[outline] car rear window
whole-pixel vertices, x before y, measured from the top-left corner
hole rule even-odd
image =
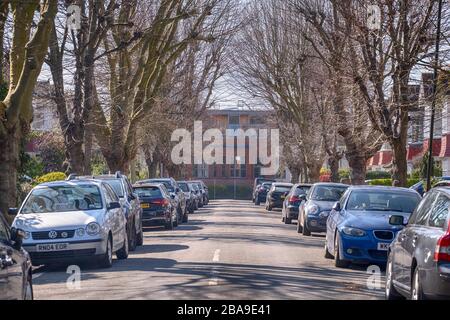
[[[154,183],[159,183],[164,184],[164,185],[169,192],[174,192],[175,190],[171,183],[169,181],[165,180],[149,180]]]
[[[180,188],[183,192],[189,192],[189,188],[187,184],[185,183],[178,183],[178,184]]]
[[[288,192],[290,191],[292,187],[290,186],[275,186],[275,191],[278,192]]]
[[[162,195],[161,190],[157,187],[138,187],[134,188],[134,190],[137,194],[139,198],[146,198],[150,197],[151,198],[162,197]]]
[[[105,180],[106,183],[111,186],[114,191],[117,195],[119,197],[123,198],[124,196],[124,191],[122,181],[119,179],[113,179],[109,180]]]
[[[294,195],[298,196],[299,195],[306,195],[310,188],[310,186],[298,186],[294,191]]]

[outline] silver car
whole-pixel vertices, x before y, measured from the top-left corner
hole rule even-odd
[[[113,253],[115,253],[118,259],[126,259],[128,255],[128,242],[126,230],[126,218],[117,196],[110,186],[102,181],[94,180],[90,181],[64,181],[41,184],[31,191],[20,208],[12,226],[25,231],[23,247],[30,255],[33,265],[74,262],[81,260],[95,260],[102,267],[111,267]]]

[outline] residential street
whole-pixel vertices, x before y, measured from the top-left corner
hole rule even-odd
[[[353,267],[349,269],[336,269],[332,261],[324,258],[324,235],[316,235],[307,239],[297,233],[295,225],[282,225],[280,211],[266,212],[263,206],[257,207],[249,201],[219,201],[211,201],[209,205],[190,215],[189,222],[171,231],[155,228],[145,229],[144,245],[132,252],[127,260],[114,260],[112,269],[97,269],[88,265],[81,266],[81,289],[69,289],[66,285],[67,278],[66,267],[55,269],[41,267],[34,270],[34,291],[35,299],[238,299],[383,299],[383,289],[368,290],[366,283],[369,276],[366,272],[366,267]]]

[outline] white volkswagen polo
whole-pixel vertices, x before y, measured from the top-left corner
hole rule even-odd
[[[31,191],[19,209],[10,209],[10,214],[17,214],[13,223],[14,227],[25,231],[25,237],[23,241],[23,248],[29,252],[33,265],[61,263],[71,263],[76,261],[96,259],[99,265],[106,268],[112,266],[112,258],[114,252],[118,259],[126,259],[128,255],[128,245],[126,229],[126,219],[118,198],[109,185],[103,182],[93,180],[87,181],[64,181],[41,184]]]

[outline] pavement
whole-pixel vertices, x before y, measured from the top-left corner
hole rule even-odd
[[[335,268],[332,261],[324,258],[324,235],[318,234],[311,237],[304,237],[297,233],[295,224],[287,225],[281,223],[281,211],[266,212],[263,206],[256,206],[250,201],[216,200],[189,217],[189,222],[170,231],[159,228],[145,228],[144,245],[131,252],[127,260],[115,260],[111,269],[100,269],[88,263],[80,266],[80,282],[76,282],[77,276],[66,272],[67,266],[52,268],[44,266],[35,268],[33,276],[35,299],[168,299],[172,300],[193,299],[256,299],[263,300],[336,299],[340,300],[361,299],[383,299],[384,274],[372,278],[366,266],[353,266],[348,269]],[[368,280],[376,289],[369,289]]]

